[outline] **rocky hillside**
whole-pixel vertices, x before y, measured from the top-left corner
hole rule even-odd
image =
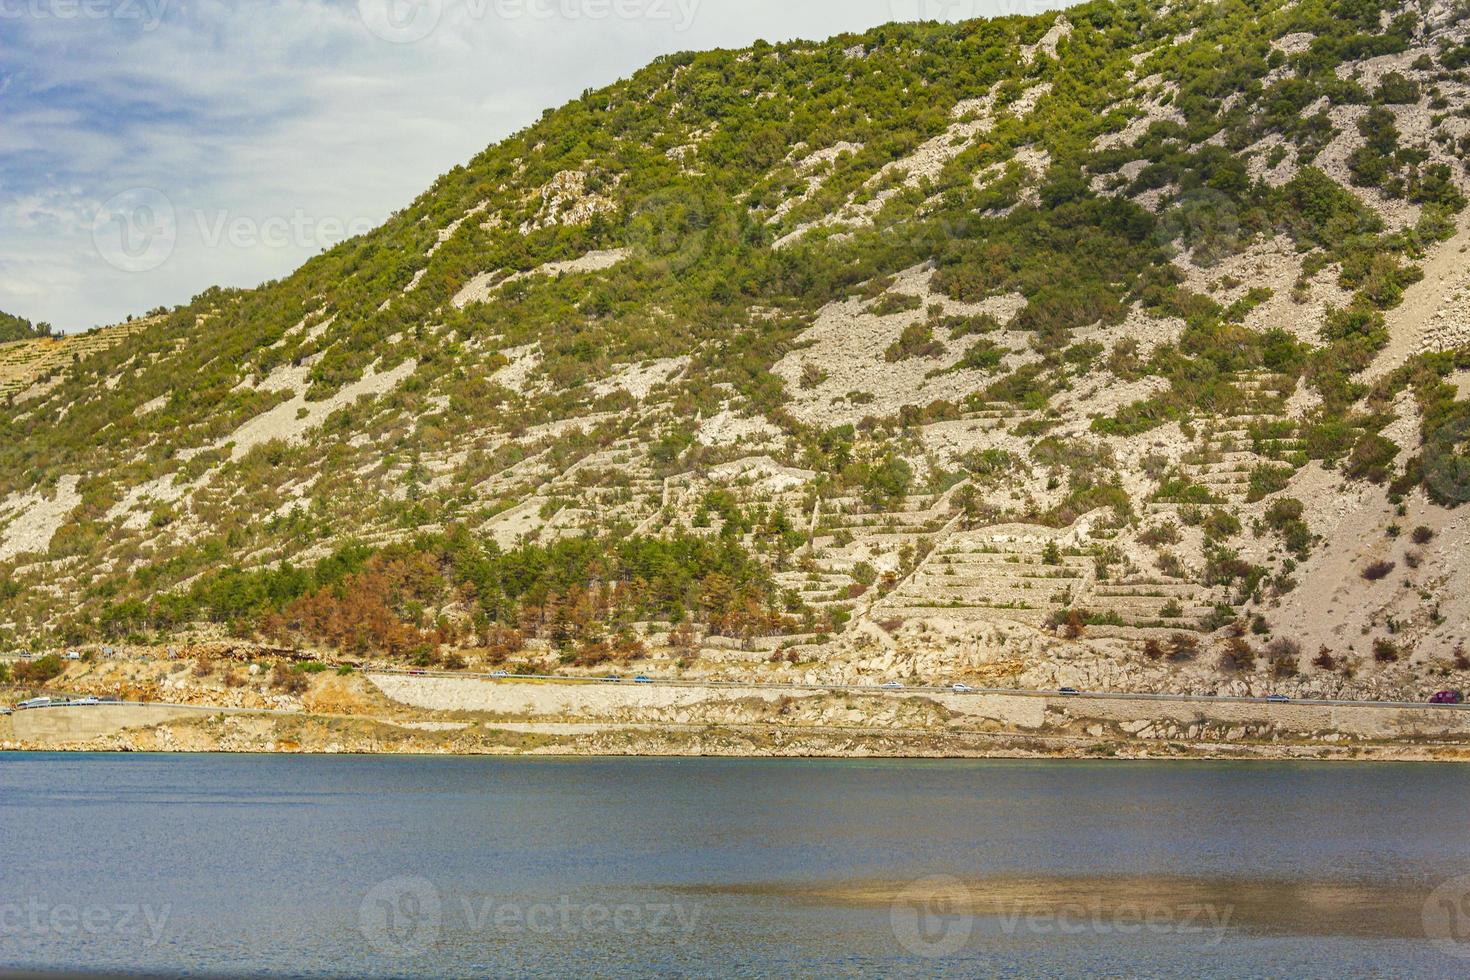
[[[1087,684],[1162,689],[1430,692],[1470,681],[1470,527],[1458,505],[1470,497],[1470,234],[1462,217],[1470,184],[1470,6],[1461,0],[1116,1],[1036,17],[886,27],[859,37],[672,56],[562,108],[447,175],[383,226],[254,291],[217,290],[27,375],[0,415],[0,629],[12,643],[144,643],[206,628],[331,654],[453,664],[543,662],[590,670],[652,658],[654,668],[823,677],[866,673],[1041,682],[1062,672]]]

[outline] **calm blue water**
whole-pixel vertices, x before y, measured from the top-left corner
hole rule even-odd
[[[1420,935],[1342,935],[1341,931],[1184,921],[1133,931],[956,917],[947,906],[866,907],[795,894],[783,885],[909,880],[942,873],[970,882],[1000,875],[1177,875],[1432,886],[1470,871],[1470,768],[1418,766],[648,760],[571,761],[330,757],[0,755],[0,965],[200,974],[628,976],[673,975],[1326,976],[1464,976],[1470,968]]]

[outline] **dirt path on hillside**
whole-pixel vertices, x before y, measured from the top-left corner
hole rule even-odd
[[[1470,280],[1470,223],[1466,223],[1454,238],[1439,246],[1422,265],[1424,279],[1405,290],[1403,304],[1387,313],[1386,318],[1390,337],[1388,345],[1364,373],[1364,380],[1372,382],[1391,372],[1419,352],[1435,315],[1446,306],[1453,294]]]

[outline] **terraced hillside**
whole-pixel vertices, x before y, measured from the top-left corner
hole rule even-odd
[[[651,670],[820,678],[884,675],[1187,690],[1421,694],[1470,682],[1470,528],[1459,505],[1470,498],[1470,235],[1463,216],[1470,179],[1470,5],[1444,0],[1184,0],[1169,5],[1109,0],[1034,17],[886,27],[858,37],[673,56],[564,107],[452,172],[382,227],[255,291],[213,289],[165,316],[53,346],[0,348],[32,366],[0,396],[0,627],[14,642],[141,642],[218,629],[340,657],[599,671],[620,662]]]
[[[32,398],[40,397],[48,383],[60,381],[60,376],[66,367],[108,350],[150,325],[148,319],[138,319],[123,324],[97,329],[80,334],[17,340],[0,344],[0,398],[10,403],[22,403]]]

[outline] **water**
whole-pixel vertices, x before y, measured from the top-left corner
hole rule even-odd
[[[199,974],[625,976],[675,975],[1236,976],[1445,976],[1470,974],[1470,916],[1470,884],[1443,889],[1432,904],[1457,932],[1427,938],[1422,913],[1429,890],[1470,870],[1470,769],[1411,765],[1298,765],[670,760],[511,760],[348,757],[1,755],[0,760],[0,966]],[[1079,904],[1053,905],[1064,888]]]

